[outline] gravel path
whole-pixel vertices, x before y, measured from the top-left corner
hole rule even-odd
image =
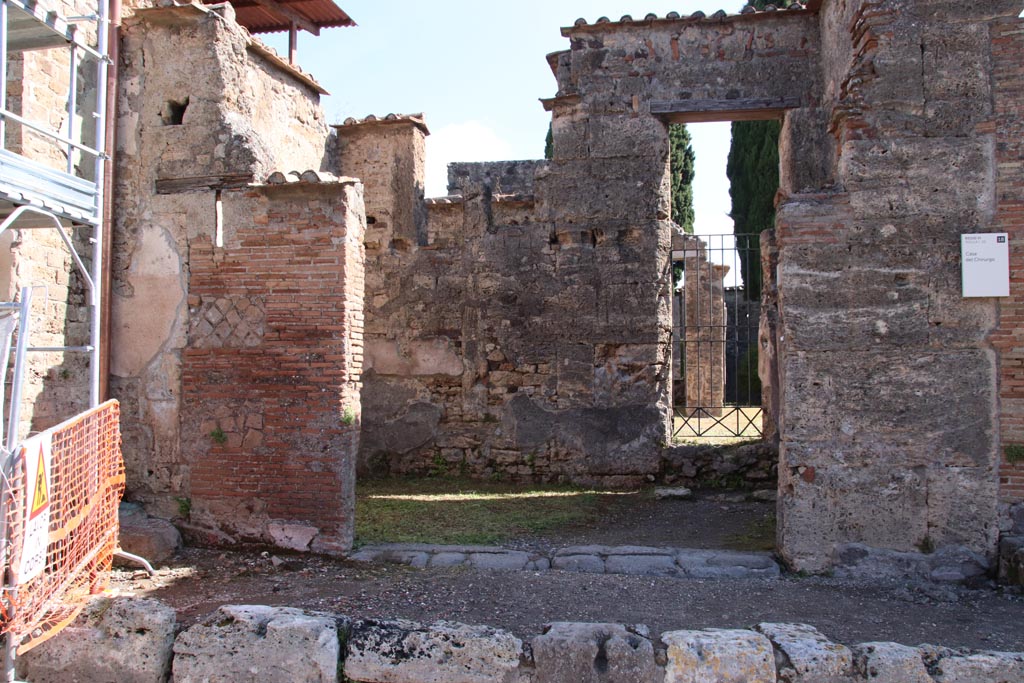
[[[335,612],[352,617],[404,618],[425,622],[442,619],[507,628],[523,638],[539,633],[544,623],[552,621],[603,621],[646,624],[656,633],[680,628],[749,627],[761,621],[806,622],[833,639],[848,644],[885,639],[909,645],[927,644],[1024,652],[1024,597],[990,590],[970,590],[937,585],[869,584],[836,579],[786,577],[770,580],[708,580],[545,572],[480,570],[465,568],[419,570],[400,566],[364,565],[312,556],[283,556],[188,549],[171,568],[164,569],[153,579],[138,571],[114,571],[111,588],[117,594],[149,595],[164,600],[177,609],[181,623],[190,625],[223,603],[287,605]]]

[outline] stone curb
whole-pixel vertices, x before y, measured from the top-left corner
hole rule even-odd
[[[468,566],[480,569],[535,571],[559,570],[586,573],[599,573],[709,579],[777,578],[782,570],[769,553],[634,546],[576,546],[559,549],[548,555],[506,549],[497,547],[417,544],[379,544],[362,548],[347,558],[354,561],[399,564],[420,568]]]
[[[153,599],[102,599],[66,632],[19,658],[19,675],[35,683],[102,680],[114,683],[165,683],[172,668],[175,682],[281,680],[307,683],[502,683],[561,683],[565,681],[601,681],[605,683],[681,683],[742,681],[749,683],[996,683],[1024,680],[1024,653],[959,650],[926,645],[915,648],[888,642],[863,643],[850,648],[833,642],[807,624],[760,623],[753,629],[713,629],[668,631],[655,638],[644,625],[554,622],[526,642],[501,629],[442,621],[426,624],[402,620],[351,620],[342,616],[284,607],[227,604],[174,638],[173,610]]]

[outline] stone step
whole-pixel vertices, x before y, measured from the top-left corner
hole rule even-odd
[[[512,550],[498,547],[418,544],[380,544],[363,547],[348,557],[356,561],[401,564],[420,568],[466,566],[483,569],[538,571],[557,570],[587,573],[619,574],[711,579],[775,578],[781,574],[780,567],[770,553],[640,546],[576,546],[559,549],[550,554]]]

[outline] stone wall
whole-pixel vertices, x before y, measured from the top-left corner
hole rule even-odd
[[[822,569],[830,562],[821,549],[853,541],[896,550],[963,545],[991,559],[995,550],[998,452],[997,359],[987,337],[997,323],[993,299],[963,299],[960,294],[959,234],[996,229],[990,31],[1006,14],[1020,12],[1020,2],[987,3],[983,8],[955,8],[945,2],[827,2],[822,9],[824,100],[837,157],[833,172],[835,184],[816,194],[785,173],[777,220],[778,338],[781,455],[779,531],[783,556],[795,568]],[[797,119],[787,116],[783,134],[783,160],[806,147]]]
[[[658,470],[658,444],[665,435],[656,401],[667,388],[667,325],[659,326],[657,313],[667,314],[667,272],[642,255],[646,236],[624,221],[586,230],[538,217],[547,165],[542,162],[505,162],[498,164],[455,164],[450,171],[450,197],[429,201],[425,233],[397,221],[418,215],[411,209],[398,210],[389,195],[379,196],[377,187],[394,187],[391,167],[379,165],[376,158],[414,159],[420,165],[423,128],[415,119],[353,122],[339,128],[342,170],[367,182],[367,215],[374,218],[367,244],[367,323],[363,437],[360,461],[363,473],[459,472],[471,475],[616,484],[633,483]],[[415,175],[398,187],[412,192],[420,185]],[[665,311],[644,293],[664,293]]]
[[[124,450],[128,474],[128,496],[146,504],[151,513],[217,532],[219,540],[258,540],[295,548],[337,553],[351,545],[353,462],[358,433],[361,348],[362,244],[365,226],[359,182],[321,173],[331,139],[319,103],[320,88],[254,42],[233,20],[230,5],[215,11],[187,5],[137,8],[124,23],[118,117],[118,160],[113,269],[111,393],[122,402]]]
[[[1024,653],[957,650],[929,645],[912,647],[890,642],[871,642],[848,646],[833,642],[809,624],[764,623],[749,629],[676,630],[653,635],[644,624],[553,622],[526,642],[504,629],[447,622],[424,624],[401,620],[352,620],[340,615],[258,605],[226,605],[176,636],[174,611],[154,599],[104,598],[95,601],[75,625],[18,660],[18,675],[35,683],[101,679],[137,683],[164,683],[170,674],[180,683],[214,680],[250,680],[257,674],[265,679],[332,683],[352,680],[366,683],[443,681],[447,683],[603,681],[609,683],[681,683],[691,681],[743,681],[747,683],[859,683],[996,683],[1024,678]]]

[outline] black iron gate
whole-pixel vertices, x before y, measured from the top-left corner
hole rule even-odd
[[[763,436],[760,381],[758,375],[758,333],[761,292],[761,273],[758,235],[719,234],[715,235],[676,235],[673,241],[673,374],[674,436],[676,440],[759,438]]]

